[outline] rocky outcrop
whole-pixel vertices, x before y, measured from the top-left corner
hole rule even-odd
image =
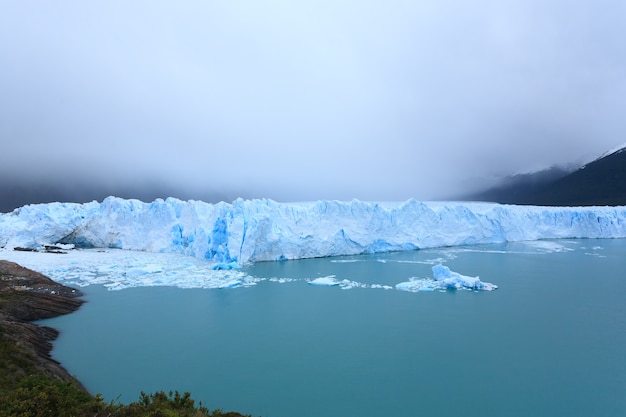
[[[35,325],[31,321],[48,318],[70,313],[78,309],[84,301],[76,297],[83,295],[80,291],[57,283],[41,274],[23,267],[15,263],[0,260],[0,337],[2,342],[16,359],[15,363],[8,364],[8,371],[11,377],[16,379],[26,374],[33,373],[42,373],[64,380],[69,380],[73,379],[61,365],[50,357],[51,343],[58,335],[58,331],[50,327]],[[14,365],[19,362],[20,366]]]

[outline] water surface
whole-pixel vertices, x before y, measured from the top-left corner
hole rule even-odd
[[[626,240],[570,240],[471,246],[374,255],[259,263],[242,271],[259,281],[250,287],[215,289],[184,289],[173,287],[142,287],[111,291],[98,284],[83,288],[89,302],[74,314],[44,321],[62,332],[54,345],[53,356],[93,392],[101,392],[107,400],[134,401],[141,391],[170,390],[191,391],[193,397],[209,406],[269,417],[310,416],[557,416],[626,416]],[[431,278],[431,266],[440,262],[463,275],[477,276],[500,287],[494,292],[456,290],[411,293],[393,289],[371,288],[371,284],[392,287],[411,278]],[[328,276],[358,282],[370,287],[347,289],[307,285],[308,280]]]

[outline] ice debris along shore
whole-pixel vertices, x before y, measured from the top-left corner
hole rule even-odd
[[[305,203],[280,203],[269,200],[237,200],[232,203],[211,204],[198,201],[183,201],[171,198],[150,203],[110,197],[99,203],[52,203],[25,206],[0,216],[0,247],[38,249],[46,245],[69,244],[81,248],[113,248],[142,251],[182,254],[208,260],[218,267],[233,267],[250,262],[362,254],[473,244],[564,238],[626,238],[626,207],[587,207],[581,208],[516,206],[485,203],[434,203],[411,200],[401,203],[383,203],[324,201]]]
[[[396,289],[410,292],[429,291],[433,291],[437,289],[462,289],[477,290],[492,291],[498,288],[497,285],[481,281],[478,277],[469,277],[450,270],[448,267],[439,264],[432,267],[433,275],[434,279],[420,279],[414,278],[407,282],[403,282],[396,285]]]
[[[101,285],[110,290],[122,290],[127,288],[153,286],[169,286],[183,288],[219,289],[252,287],[262,282],[281,284],[304,282],[311,286],[322,287],[336,287],[342,290],[363,289],[403,290],[412,292],[453,289],[486,290],[496,289],[495,285],[480,282],[478,278],[466,277],[451,271],[437,262],[440,273],[435,274],[435,280],[411,278],[409,282],[394,285],[387,276],[384,283],[368,283],[345,279],[339,279],[334,275],[311,277],[268,277],[254,276],[239,269],[216,270],[211,263],[205,260],[178,254],[132,251],[113,249],[84,249],[82,250],[70,250],[61,256],[38,252],[0,250],[0,258],[5,258],[40,272],[58,282],[76,287],[82,287],[92,285]]]

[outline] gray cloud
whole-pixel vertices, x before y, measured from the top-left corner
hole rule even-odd
[[[173,187],[247,197],[268,197],[280,200],[444,198],[487,183],[496,176],[572,162],[582,162],[624,142],[626,97],[626,5],[612,1],[403,1],[386,2],[338,1],[82,2],[0,2],[0,133],[2,148],[0,173],[37,179],[52,171],[68,173],[86,181],[133,184],[162,182]]]

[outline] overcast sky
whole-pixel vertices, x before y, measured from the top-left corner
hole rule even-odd
[[[626,1],[609,0],[496,0],[450,1],[446,0],[152,1],[30,1],[0,0],[0,175],[49,178],[51,172],[61,172],[87,181],[132,184],[149,182],[237,197],[266,197],[282,201],[329,199],[395,200],[444,198],[479,187],[499,176],[592,159],[626,141]]]

